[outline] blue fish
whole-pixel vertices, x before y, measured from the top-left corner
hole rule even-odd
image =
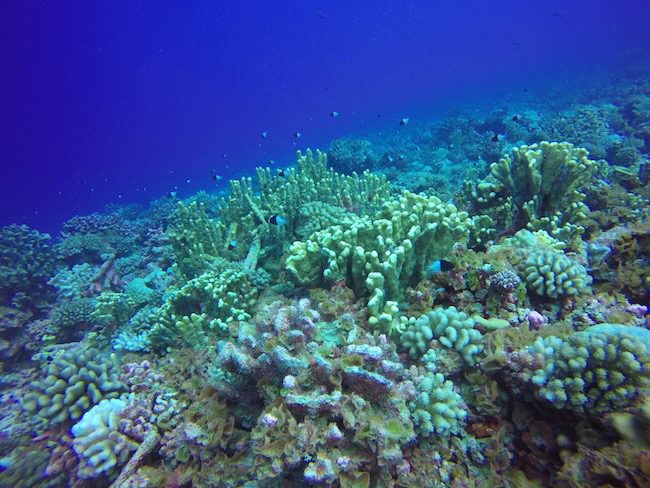
[[[282,216],[275,214],[269,218],[268,222],[273,225],[282,226],[286,224],[286,221]]]
[[[454,269],[454,265],[450,261],[444,260],[436,260],[426,268],[427,272],[431,274],[436,273],[442,272],[446,272],[450,271]]]

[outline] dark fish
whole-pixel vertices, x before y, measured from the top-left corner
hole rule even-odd
[[[399,124],[403,126],[407,125],[409,122],[409,118],[407,117],[405,117],[400,119]]]
[[[177,192],[175,191],[171,191],[167,193],[167,197],[172,198],[176,198]]]
[[[335,111],[331,111],[333,112],[330,112],[330,116],[334,118],[338,117],[340,115],[339,112]]]
[[[286,174],[283,169],[278,169],[277,172],[277,176],[282,177],[286,176]]]
[[[218,174],[214,173],[212,174],[211,175],[211,179],[215,181],[220,181],[222,178],[222,176]]]
[[[229,241],[228,246],[228,250],[232,250],[236,247],[237,243],[238,242],[234,239],[233,239]]]
[[[515,122],[519,121],[519,117],[516,115],[515,114],[512,118],[512,121],[516,121]]]
[[[295,132],[293,135],[293,137],[297,139],[301,138],[302,134],[299,132]]]
[[[261,134],[262,139],[263,138],[267,138],[268,134],[268,132],[267,131],[263,131]]]
[[[427,271],[430,273],[446,272],[450,271],[454,269],[454,265],[450,261],[444,260],[437,260],[427,267]]]
[[[273,225],[281,226],[285,225],[286,221],[282,216],[275,214],[269,218],[268,222]]]
[[[499,134],[495,134],[491,139],[492,142],[498,142],[499,140]]]

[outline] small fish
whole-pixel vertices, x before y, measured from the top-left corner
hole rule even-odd
[[[236,247],[237,243],[238,242],[234,239],[233,239],[229,241],[228,246],[228,250],[232,250]]]
[[[491,139],[492,142],[498,142],[499,140],[499,134],[495,134]]]
[[[222,180],[222,176],[218,174],[214,174],[214,172],[211,176],[211,179],[215,180],[213,181],[218,181]]]
[[[278,169],[277,172],[277,176],[282,177],[286,176],[286,174],[283,169]]]
[[[454,267],[453,263],[449,261],[445,260],[437,260],[427,267],[427,271],[430,273],[435,273],[451,271]]]
[[[294,138],[298,139],[302,137],[302,134],[299,132],[295,132],[293,135]]]
[[[329,115],[334,118],[338,117],[340,114],[339,112],[335,111],[331,111]]]
[[[171,191],[167,193],[167,197],[172,198],[176,198],[177,192],[175,191]]]
[[[407,117],[405,117],[400,119],[399,124],[402,126],[406,126],[409,122],[410,119]]]
[[[269,218],[268,222],[273,225],[281,226],[285,225],[286,221],[282,216],[275,214]]]
[[[268,134],[268,132],[267,131],[263,131],[262,133],[261,131],[261,137],[263,138],[267,138]]]
[[[516,122],[519,121],[519,117],[516,115],[514,115],[511,120]]]

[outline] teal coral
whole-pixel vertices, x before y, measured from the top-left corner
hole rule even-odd
[[[426,372],[417,376],[415,381],[417,392],[415,398],[407,403],[411,414],[412,420],[419,435],[426,437],[434,433],[440,435],[455,434],[460,431],[464,423],[467,413],[463,407],[462,397],[454,389],[453,383],[445,379],[443,375],[439,373]]]
[[[598,324],[563,339],[553,336],[543,338],[539,337],[528,350],[533,356],[533,363],[540,364],[535,369],[527,370],[524,377],[534,385],[537,396],[549,402],[556,408],[594,414],[614,411],[628,406],[643,392],[647,392],[650,385],[650,331],[636,327],[617,324]]]
[[[124,390],[124,386],[119,380],[119,369],[113,359],[106,359],[96,350],[92,349],[68,351],[60,354],[44,367],[45,378],[32,384],[31,390],[25,397],[22,403],[24,409],[38,418],[47,426],[77,420],[87,411],[103,399],[117,398]]]
[[[57,288],[57,296],[61,299],[67,299],[69,300],[82,298],[87,292],[91,284],[97,273],[98,269],[86,263],[75,265],[70,269],[65,268],[57,272],[47,283]]]
[[[62,302],[52,311],[50,319],[53,325],[60,328],[65,328],[80,324],[88,324],[92,322],[96,303],[94,299],[90,298],[79,298],[77,299]]]
[[[50,236],[29,228],[25,225],[11,225],[0,228],[0,303],[9,305],[15,296],[22,293],[27,293],[33,297],[43,295],[47,280],[54,274],[56,265],[56,257],[50,246]]]

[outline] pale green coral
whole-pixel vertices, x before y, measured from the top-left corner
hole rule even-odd
[[[442,435],[458,433],[461,429],[467,414],[463,407],[463,401],[459,394],[455,392],[453,383],[445,379],[443,375],[439,373],[427,372],[416,377],[416,386],[417,392],[415,398],[407,403],[417,433],[424,437],[434,434]]]
[[[299,284],[309,287],[323,287],[343,279],[358,297],[368,296],[372,324],[379,325],[381,315],[389,302],[399,300],[407,286],[413,286],[426,276],[426,267],[434,260],[445,257],[456,243],[466,241],[473,224],[465,212],[458,211],[454,205],[442,203],[438,198],[414,194],[406,191],[400,196],[387,202],[371,217],[350,216],[339,224],[314,233],[305,242],[297,241],[290,247],[285,266],[291,277]]]
[[[429,342],[434,338],[445,347],[455,350],[460,353],[468,364],[475,364],[477,355],[483,350],[482,339],[482,334],[474,328],[475,320],[463,312],[458,311],[455,307],[439,307],[419,317],[400,337],[400,342],[403,348],[407,350],[411,356],[415,358],[423,355],[430,349]]]
[[[190,347],[206,348],[208,334],[222,336],[227,333],[230,323],[234,321],[244,321],[251,318],[251,314],[259,293],[259,288],[265,285],[267,277],[263,272],[246,270],[241,264],[218,261],[219,267],[214,264],[210,270],[185,283],[181,286],[168,292],[163,303],[150,318],[152,325],[149,335],[149,339],[154,347],[165,348],[175,345],[184,344]]]
[[[573,334],[565,339],[553,336],[538,337],[528,351],[534,358],[532,362],[537,368],[524,371],[523,377],[534,385],[537,396],[549,402],[557,408],[595,414],[614,411],[628,406],[643,392],[647,392],[650,385],[650,331],[638,327],[615,324],[600,324]]]
[[[45,378],[32,384],[31,391],[24,397],[22,405],[25,410],[38,418],[47,426],[53,424],[59,424],[69,420],[77,420],[87,411],[103,399],[117,398],[124,390],[124,386],[119,380],[119,368],[113,359],[106,358],[94,349],[66,351],[57,356],[48,364],[44,366]]]
[[[211,260],[225,253],[228,249],[226,229],[222,223],[208,216],[204,204],[193,202],[186,206],[180,201],[173,216],[173,224],[167,234],[171,243],[176,261],[175,266],[184,274],[190,277],[196,276],[206,269]]]
[[[533,252],[526,262],[525,273],[525,279],[527,287],[538,295],[553,298],[574,296],[591,292],[590,285],[592,281],[585,268],[564,254],[548,249],[541,251]]]
[[[585,231],[579,222],[584,219],[590,209],[584,204],[585,195],[579,192],[579,188],[588,182],[597,169],[597,164],[588,158],[588,152],[583,148],[575,148],[572,144],[542,141],[538,144],[524,145],[513,149],[512,156],[506,155],[497,163],[490,165],[490,177],[475,184],[471,183],[467,184],[471,198],[477,210],[492,217],[498,228],[506,229],[514,225],[527,227],[532,230],[544,229],[559,240],[573,241]]]

